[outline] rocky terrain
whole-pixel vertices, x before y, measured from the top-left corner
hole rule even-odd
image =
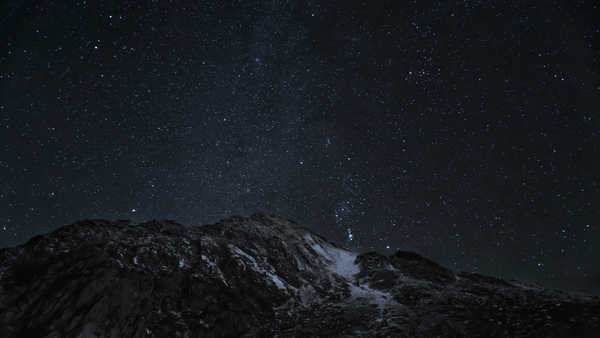
[[[344,249],[292,221],[265,214],[256,214],[249,217],[233,217],[213,225],[186,227],[171,221],[154,221],[138,224],[126,221],[87,220],[63,227],[47,235],[35,237],[25,244],[14,248],[0,249],[0,337],[357,337],[600,337],[600,298],[538,288],[471,273],[456,273],[414,253],[400,251],[388,257],[374,252],[358,254]]]

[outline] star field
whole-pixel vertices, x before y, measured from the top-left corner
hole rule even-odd
[[[283,1],[185,2],[51,2],[13,1],[0,5],[0,190],[0,247],[12,246],[82,218],[174,219],[186,225],[208,224],[231,215],[247,215],[259,210],[280,214],[306,224],[332,240],[359,251],[414,250],[451,268],[525,280],[568,289],[600,293],[600,269],[597,263],[600,238],[600,28],[597,3],[590,1],[550,1],[537,4],[470,1],[458,2],[289,2]]]

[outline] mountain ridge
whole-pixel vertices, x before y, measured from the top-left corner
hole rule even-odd
[[[600,332],[600,298],[534,287],[493,277],[465,272],[455,272],[413,252],[398,251],[388,256],[376,252],[356,253],[341,247],[292,220],[258,212],[248,217],[234,216],[209,225],[186,227],[174,221],[154,220],[137,224],[128,220],[83,220],[36,237],[18,247],[0,249],[0,337],[233,337],[237,336],[324,337],[485,337],[495,336],[596,337]]]

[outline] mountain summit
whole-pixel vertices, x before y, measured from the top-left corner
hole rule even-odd
[[[153,221],[137,224],[127,221],[87,220],[63,227],[47,235],[34,237],[24,245],[0,250],[0,337],[314,337],[600,337],[600,298],[544,289],[470,273],[456,273],[414,253],[399,251],[389,257],[373,252],[359,254],[344,249],[290,220],[266,214],[255,214],[249,217],[232,217],[212,225],[186,227],[171,221]]]

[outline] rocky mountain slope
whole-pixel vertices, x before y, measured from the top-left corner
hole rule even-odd
[[[154,221],[138,224],[125,221],[87,220],[63,227],[47,235],[34,237],[27,243],[16,248],[0,249],[0,337],[371,337],[600,337],[600,298],[539,289],[476,274],[456,273],[414,253],[400,251],[388,257],[374,252],[359,254],[345,250],[292,221],[264,214],[256,214],[249,217],[233,217],[213,225],[186,227],[170,221]]]

